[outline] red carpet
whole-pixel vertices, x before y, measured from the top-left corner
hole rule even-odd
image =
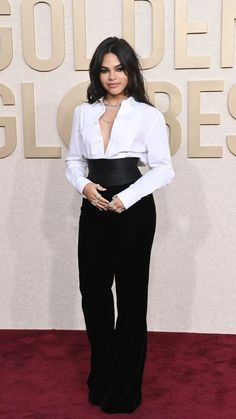
[[[102,419],[112,417],[116,419],[128,419],[236,419],[236,335],[228,335],[176,333],[149,333],[148,342],[148,355],[145,372],[143,392],[143,404],[132,414],[119,414],[111,415],[102,413],[98,407],[90,406],[87,401],[87,391],[85,383],[88,367],[88,345],[85,332],[71,331],[63,331],[1,330],[0,335],[1,340],[0,347],[1,385],[0,392],[0,419]]]

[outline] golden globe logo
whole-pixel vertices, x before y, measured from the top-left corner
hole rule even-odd
[[[62,64],[65,57],[65,31],[64,8],[68,3],[61,0],[21,0],[22,51],[25,62],[33,71],[50,72],[56,69]],[[196,80],[188,82],[188,157],[223,157],[223,146],[202,146],[200,140],[200,125],[220,125],[220,117],[218,113],[211,114],[201,113],[201,93],[224,92],[224,80]],[[174,66],[177,71],[192,69],[211,69],[210,56],[188,56],[187,51],[188,34],[195,35],[208,33],[207,22],[188,22],[187,0],[177,0],[172,4],[175,9],[175,42],[173,46],[174,60]],[[57,146],[52,147],[38,146],[37,141],[35,114],[37,103],[35,99],[35,83],[21,83],[24,153],[26,158],[61,158],[61,147]],[[182,95],[177,85],[169,81],[148,81],[147,86],[151,99],[155,104],[155,98],[160,93],[167,94],[169,101],[169,108],[164,114],[170,130],[170,143],[172,155],[176,153],[181,146],[182,136],[181,125],[178,118],[182,109]],[[150,55],[141,60],[144,70],[158,66],[164,58],[165,52],[165,0],[145,0],[152,6],[152,49]],[[74,53],[74,71],[81,71],[88,70],[89,59],[86,55],[86,15],[85,0],[73,0],[72,6],[73,32]],[[223,0],[221,4],[222,10],[221,17],[221,68],[225,71],[234,65],[234,22],[236,18],[236,1]],[[64,143],[68,146],[73,108],[85,99],[87,82],[82,82],[66,92],[58,105],[58,113],[57,124],[60,135]],[[39,3],[47,4],[51,13],[51,37],[52,51],[50,58],[44,59],[37,56],[35,42],[35,28],[34,13]],[[13,153],[17,144],[16,116],[0,116],[0,127],[4,128],[4,144],[0,149],[0,157],[4,158]],[[14,40],[11,27],[1,27],[0,32],[0,69],[5,71],[11,66]],[[134,45],[135,41],[135,0],[123,0],[122,9],[122,22],[123,32],[122,36]],[[4,107],[15,105],[15,98],[11,87],[0,83],[0,94]],[[236,83],[228,89],[228,110],[232,117],[236,119]],[[226,141],[229,151],[236,156],[236,135],[226,135]],[[9,0],[0,0],[0,15],[4,16],[11,15],[11,9]]]

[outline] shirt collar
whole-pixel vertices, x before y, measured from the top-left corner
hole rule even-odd
[[[129,96],[128,98],[123,100],[122,102],[122,106],[126,105],[130,106],[129,105],[133,106],[131,105],[135,104],[135,98],[134,100],[133,96]],[[102,103],[103,105],[104,97],[103,97],[101,98],[100,98],[95,102],[92,104],[94,106],[100,103]]]

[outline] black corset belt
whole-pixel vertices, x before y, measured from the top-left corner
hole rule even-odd
[[[88,175],[88,179],[95,183],[98,183],[105,187],[127,184],[132,183],[142,176],[137,166],[139,158],[134,157],[126,157],[128,158],[110,159],[87,159],[88,167],[89,171]]]

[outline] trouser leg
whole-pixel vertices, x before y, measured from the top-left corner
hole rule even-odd
[[[114,330],[114,311],[113,296],[111,288],[113,281],[113,240],[109,223],[108,224],[106,214],[98,214],[99,210],[89,211],[83,211],[82,207],[80,220],[79,233],[79,265],[80,287],[82,298],[82,306],[89,340],[91,349],[91,368],[88,383],[89,387],[103,391],[106,386],[111,368],[112,356],[111,352]]]
[[[103,410],[110,413],[121,412],[132,412],[141,403],[141,392],[143,373],[146,354],[147,329],[146,322],[148,290],[149,268],[151,250],[155,229],[156,216],[154,202],[152,196],[145,198],[116,220],[115,229],[115,275],[118,315],[114,335],[114,356],[115,369],[111,383],[111,388],[105,399],[103,406]]]

